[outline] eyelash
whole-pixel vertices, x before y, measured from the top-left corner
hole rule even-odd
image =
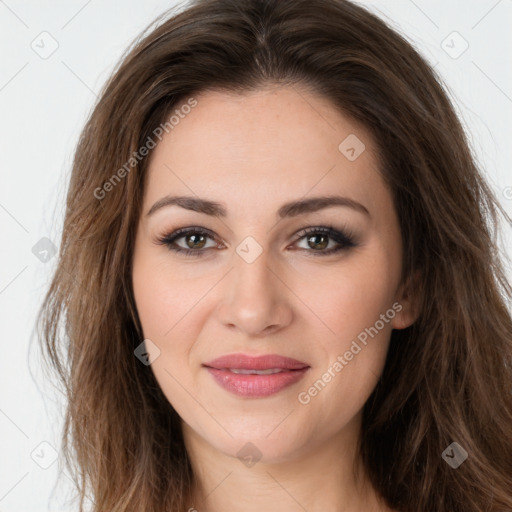
[[[316,250],[300,249],[314,254],[314,257],[319,256],[327,256],[356,246],[355,237],[352,233],[347,231],[342,232],[331,226],[321,226],[317,227],[309,227],[304,229],[299,232],[295,243],[311,234],[319,234],[324,235],[338,243],[338,247],[332,248],[328,250]],[[212,233],[204,228],[196,227],[190,227],[186,228],[181,228],[171,233],[158,238],[157,243],[161,245],[166,245],[168,249],[174,252],[189,256],[199,257],[209,249],[213,249],[214,247],[206,249],[187,249],[177,246],[174,242],[190,234],[194,234],[203,235],[213,239],[215,238]]]

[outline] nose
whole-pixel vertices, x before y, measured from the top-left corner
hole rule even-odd
[[[223,281],[222,296],[217,308],[218,319],[226,326],[252,337],[264,336],[284,328],[291,323],[293,316],[293,310],[290,300],[292,294],[278,268],[269,261],[268,251],[263,251],[256,260],[249,263],[235,253],[233,259],[233,267]]]

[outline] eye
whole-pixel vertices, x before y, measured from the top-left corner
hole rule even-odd
[[[169,250],[186,255],[199,256],[206,251],[202,250],[206,245],[207,239],[214,240],[214,236],[210,231],[200,227],[190,227],[179,229],[170,234],[164,236],[158,239],[158,243],[162,244],[167,246]],[[184,238],[185,247],[180,246],[175,242]],[[221,248],[218,244],[214,243],[213,247]],[[212,246],[206,248],[211,248]]]
[[[307,227],[296,235],[296,243],[304,239],[308,248],[299,247],[299,249],[311,253],[315,256],[320,256],[329,255],[356,246],[355,238],[351,233],[340,231],[330,226]],[[222,249],[226,247],[217,242],[213,233],[204,228],[198,227],[189,227],[179,229],[170,234],[159,237],[157,243],[167,246],[169,250],[189,256],[202,256],[208,249],[215,248]],[[325,250],[329,245],[330,242],[335,242],[335,246]],[[207,246],[208,238],[213,242],[209,247]],[[185,246],[176,243],[182,239]]]
[[[298,233],[297,241],[304,239],[307,247],[312,250],[305,249],[304,247],[300,248],[313,253],[314,256],[323,256],[332,254],[356,246],[354,234],[347,232],[343,232],[336,229],[331,226],[308,227]],[[335,246],[325,250],[329,246],[329,242],[335,241]]]

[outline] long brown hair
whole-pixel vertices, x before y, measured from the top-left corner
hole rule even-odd
[[[187,511],[194,477],[182,437],[179,417],[163,394],[150,369],[133,356],[143,336],[132,294],[131,267],[135,230],[141,208],[148,157],[129,161],[181,103],[202,91],[216,89],[241,93],[271,84],[302,85],[330,100],[340,112],[362,123],[373,135],[379,152],[382,175],[391,190],[404,241],[402,280],[413,280],[420,299],[418,320],[408,329],[392,332],[389,352],[382,376],[365,406],[359,454],[372,484],[390,507],[403,512],[470,512],[512,510],[512,320],[507,305],[512,296],[497,247],[500,213],[511,222],[481,176],[462,126],[438,76],[404,38],[363,8],[344,0],[196,0],[180,11],[156,20],[127,52],[107,83],[82,133],[74,157],[57,268],[37,321],[47,366],[58,373],[68,399],[62,447],[79,492],[81,511],[87,494],[95,501],[94,512],[129,511]],[[456,470],[441,455],[455,441],[469,454]]]

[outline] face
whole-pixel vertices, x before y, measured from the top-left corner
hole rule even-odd
[[[256,446],[263,461],[286,461],[357,430],[363,406],[382,372],[392,329],[404,328],[412,323],[409,304],[400,282],[402,241],[391,195],[379,173],[374,141],[363,127],[336,111],[327,100],[299,87],[274,87],[238,96],[211,90],[195,97],[197,104],[164,136],[151,155],[133,258],[133,291],[154,375],[170,403],[182,418],[185,435],[233,457],[249,442]],[[323,197],[339,198],[333,202],[316,200]],[[188,200],[171,199],[188,195]]]

